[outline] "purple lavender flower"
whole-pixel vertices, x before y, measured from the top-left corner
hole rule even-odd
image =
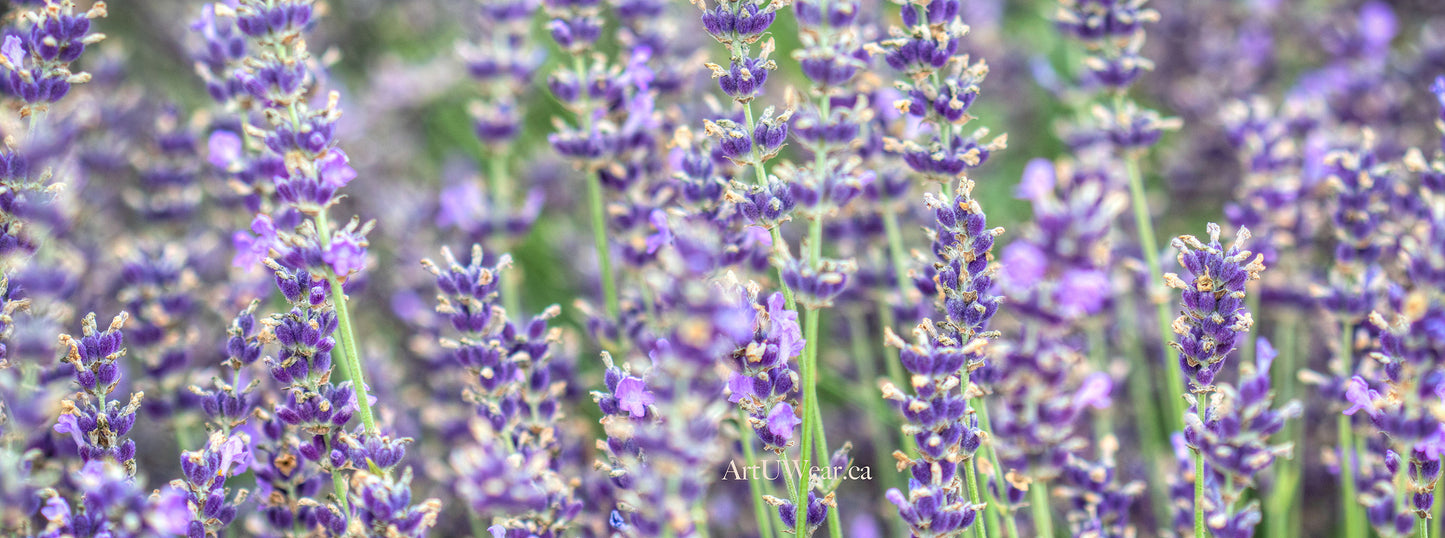
[[[1119,447],[1117,439],[1110,435],[1099,440],[1099,461],[1089,461],[1072,454],[1059,479],[1061,496],[1067,499],[1070,513],[1068,519],[1075,536],[1121,537],[1132,536],[1134,532],[1130,519],[1132,503],[1144,493],[1144,483],[1137,481],[1123,483],[1117,467],[1116,454]]]
[[[1243,248],[1251,236],[1246,228],[1240,230],[1234,243],[1227,251],[1219,242],[1220,228],[1211,222],[1208,227],[1210,242],[1206,244],[1191,236],[1181,236],[1173,241],[1173,246],[1180,251],[1178,259],[1188,281],[1173,273],[1165,274],[1165,280],[1168,285],[1183,292],[1183,313],[1174,321],[1173,330],[1178,337],[1173,344],[1180,353],[1180,366],[1189,384],[1190,391],[1196,394],[1208,392],[1224,362],[1253,324],[1253,319],[1243,303],[1247,281],[1256,280],[1264,269],[1263,257]]]
[[[136,484],[130,473],[114,463],[99,460],[89,462],[71,476],[80,494],[73,508],[71,502],[52,489],[43,491],[41,496],[47,500],[40,512],[47,524],[37,536],[48,538],[57,538],[69,536],[113,536],[186,535],[191,517],[184,492],[173,487],[151,494]]]
[[[221,534],[236,518],[239,506],[244,502],[249,490],[239,489],[233,493],[226,485],[226,479],[245,472],[250,467],[250,437],[244,433],[237,433],[228,437],[216,431],[211,436],[202,450],[182,453],[181,461],[183,478],[171,481],[171,488],[185,492],[185,503],[190,511],[186,536],[210,536]]]
[[[1292,401],[1276,409],[1271,388],[1270,366],[1277,355],[1267,341],[1260,338],[1255,364],[1241,364],[1239,385],[1215,384],[1215,396],[1205,410],[1187,415],[1184,437],[1189,446],[1203,455],[1207,474],[1206,487],[1210,489],[1205,507],[1206,520],[1212,529],[1217,521],[1229,521],[1225,529],[1215,528],[1214,533],[1221,536],[1249,536],[1261,518],[1257,504],[1251,503],[1241,507],[1232,501],[1241,498],[1248,488],[1254,487],[1256,477],[1282,456],[1289,456],[1293,450],[1292,443],[1271,444],[1270,437],[1283,429],[1287,420],[1301,416],[1303,409],[1299,403]],[[1217,496],[1224,502],[1210,501]]]
[[[108,400],[107,396],[118,387],[121,372],[118,360],[125,355],[122,328],[129,317],[124,313],[117,315],[105,331],[99,331],[93,312],[82,320],[83,337],[77,339],[69,335],[61,335],[61,345],[70,351],[61,361],[73,367],[73,378],[80,391],[75,399],[62,402],[62,413],[54,428],[57,433],[68,434],[75,443],[83,462],[108,461],[133,476],[136,470],[135,458],[136,446],[134,441],[125,437],[135,424],[143,393],[133,393],[128,404],[122,406],[121,402]]]
[[[549,328],[547,323],[561,311],[554,305],[522,325],[509,320],[507,310],[497,304],[501,275],[510,263],[510,256],[503,255],[492,265],[484,265],[482,248],[474,244],[465,266],[443,248],[444,266],[425,259],[423,265],[436,276],[436,284],[440,291],[437,312],[450,321],[458,337],[440,340],[467,378],[462,398],[474,404],[479,423],[472,425],[477,445],[464,448],[451,461],[459,479],[456,487],[475,511],[509,533],[542,536],[564,535],[582,507],[571,486],[558,472],[562,444],[558,422],[563,416],[558,395],[566,388],[565,379],[552,378],[559,330]],[[641,417],[653,401],[638,378],[620,380],[615,407]],[[498,480],[513,481],[504,486]]]
[[[890,489],[887,496],[916,536],[939,536],[957,532],[974,524],[980,512],[978,482],[974,474],[974,457],[986,438],[970,400],[983,394],[982,386],[975,386],[973,372],[985,367],[989,340],[998,334],[985,330],[1000,301],[990,294],[995,267],[989,263],[989,252],[1002,229],[988,229],[982,208],[971,196],[972,182],[965,179],[953,200],[945,201],[926,194],[928,205],[934,209],[936,227],[930,231],[936,261],[933,283],[942,320],[935,322],[926,319],[914,332],[915,344],[907,345],[889,330],[889,345],[899,348],[902,364],[911,375],[911,396],[890,383],[884,385],[884,397],[895,402],[907,421],[902,430],[916,439],[921,456],[913,458],[900,451],[893,454],[902,469],[910,469],[909,493]]]
[[[732,354],[730,363],[733,369],[728,381],[729,401],[736,403],[748,418],[748,422],[766,449],[783,456],[796,435],[796,428],[801,422],[796,409],[800,387],[798,376],[791,362],[803,353],[804,342],[796,311],[787,310],[782,293],[775,293],[768,296],[765,304],[760,304],[750,289],[748,300],[755,307],[753,337]]]
[[[86,46],[97,43],[105,38],[104,34],[91,32],[91,20],[107,16],[106,2],[96,2],[86,13],[76,14],[72,0],[46,0],[46,9],[25,12],[21,29],[18,33],[6,35],[0,49],[0,91],[24,101],[26,111],[43,112],[49,103],[54,103],[66,95],[73,84],[81,84],[90,81],[90,74],[82,72],[74,73],[68,68],[82,55]]]

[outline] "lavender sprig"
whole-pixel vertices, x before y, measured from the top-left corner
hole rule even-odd
[[[437,312],[449,321],[458,337],[440,340],[456,364],[468,375],[464,398],[474,405],[480,421],[475,425],[477,446],[454,452],[451,463],[459,476],[459,491],[479,515],[490,518],[491,526],[509,536],[563,536],[583,506],[574,491],[576,486],[558,471],[563,440],[557,422],[562,418],[559,397],[566,389],[566,380],[552,378],[555,348],[560,337],[557,329],[548,329],[548,322],[561,312],[555,305],[520,326],[509,319],[506,309],[496,304],[503,275],[511,259],[503,254],[494,265],[484,265],[482,247],[474,245],[464,266],[447,248],[442,250],[445,266],[425,259],[422,264],[435,275],[439,291]]]
[[[1164,281],[1171,287],[1182,291],[1184,310],[1171,326],[1177,337],[1172,344],[1180,353],[1179,367],[1189,384],[1193,406],[1184,418],[1186,439],[1194,453],[1195,485],[1194,512],[1194,531],[1196,536],[1204,536],[1208,506],[1222,507],[1222,505],[1206,505],[1205,488],[1207,481],[1205,462],[1211,439],[1206,432],[1208,425],[1220,420],[1214,416],[1224,404],[1218,401],[1213,409],[1209,404],[1209,395],[1216,390],[1214,382],[1226,359],[1253,325],[1253,318],[1245,307],[1246,285],[1264,270],[1263,257],[1243,248],[1250,236],[1247,229],[1240,229],[1233,245],[1227,250],[1219,243],[1220,227],[1212,222],[1208,226],[1209,244],[1191,236],[1180,236],[1171,243],[1179,251],[1178,262],[1187,272],[1188,282],[1175,273],[1164,274]],[[1254,405],[1257,398],[1235,403],[1227,392],[1224,400],[1242,407]],[[1267,373],[1254,382],[1269,382]]]
[[[307,97],[318,90],[304,34],[313,23],[314,0],[285,0],[281,2],[245,0],[234,11],[236,27],[249,37],[248,61],[239,76],[242,87],[259,106],[268,126],[244,125],[247,135],[265,143],[266,150],[285,164],[273,178],[275,199],[292,212],[310,218],[306,223],[295,222],[284,212],[273,216],[259,215],[252,225],[258,236],[238,235],[236,247],[260,259],[269,251],[282,266],[322,274],[335,301],[336,328],[339,332],[342,364],[355,382],[361,420],[368,435],[378,433],[345,295],[342,283],[365,267],[368,243],[366,237],[373,225],[353,218],[349,224],[333,230],[327,212],[338,201],[337,191],[358,176],[345,153],[337,148],[335,126],[340,116],[339,95],[332,91],[321,108],[313,108]],[[218,14],[229,9],[218,4],[213,8]]]
[[[171,481],[171,487],[185,492],[185,502],[191,513],[186,535],[191,537],[220,536],[237,517],[239,506],[244,503],[249,491],[244,489],[237,489],[234,493],[226,485],[226,479],[242,473],[250,466],[250,439],[248,435],[240,432],[227,436],[219,432],[213,432],[202,450],[183,452],[181,462],[183,478]]]
[[[84,72],[72,72],[70,67],[83,53],[87,45],[95,44],[106,38],[104,34],[91,32],[91,19],[107,17],[107,4],[102,1],[96,2],[85,13],[75,14],[72,0],[45,0],[43,9],[33,11],[26,11],[21,15],[22,27],[20,32],[6,35],[0,50],[0,90],[24,102],[21,112],[23,116],[30,116],[32,134],[49,105],[64,97],[73,85],[88,82],[92,76]]]
[[[133,427],[144,393],[132,393],[128,404],[109,400],[107,396],[119,386],[121,370],[116,361],[125,356],[122,328],[130,316],[123,312],[114,318],[106,331],[99,331],[94,313],[87,315],[82,322],[83,337],[77,339],[69,335],[61,335],[61,345],[69,349],[62,361],[73,367],[73,379],[80,391],[76,400],[62,401],[62,413],[55,427],[55,432],[69,434],[77,446],[82,462],[108,461],[123,469],[128,476],[134,476],[136,472],[135,458],[136,448],[134,440],[125,437]]]
[[[1002,228],[988,228],[985,213],[971,194],[973,183],[965,179],[952,199],[940,199],[926,192],[925,199],[934,212],[936,226],[929,231],[936,260],[930,290],[935,297],[942,318],[936,322],[927,319],[915,332],[915,344],[907,346],[894,335],[888,344],[901,348],[900,361],[912,375],[912,396],[888,382],[884,384],[884,397],[898,404],[908,422],[903,431],[916,439],[920,456],[917,460],[900,451],[894,453],[901,471],[910,469],[909,494],[890,489],[888,495],[916,536],[955,536],[973,524],[982,506],[974,453],[986,444],[986,423],[980,427],[983,414],[976,406],[988,389],[976,381],[973,372],[988,367],[985,353],[997,332],[986,329],[1001,300],[990,293],[996,267],[990,263],[990,252]],[[981,523],[973,530],[982,537],[985,530]],[[1001,473],[996,462],[991,462],[995,473]]]

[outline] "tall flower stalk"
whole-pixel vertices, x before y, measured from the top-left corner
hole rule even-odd
[[[920,455],[916,458],[899,451],[894,453],[899,470],[911,473],[908,493],[891,488],[886,495],[917,537],[958,536],[971,525],[976,537],[987,536],[987,530],[978,517],[983,508],[976,455],[986,445],[987,432],[981,425],[982,409],[977,405],[989,389],[977,380],[989,366],[986,353],[997,332],[986,329],[1002,299],[990,293],[996,268],[990,261],[990,251],[1002,228],[989,228],[982,208],[971,196],[973,183],[966,178],[953,198],[940,198],[926,192],[925,197],[935,216],[935,227],[929,231],[933,241],[935,298],[942,317],[937,322],[926,319],[914,332],[914,343],[910,345],[888,331],[888,344],[901,348],[900,359],[911,375],[909,392],[885,382],[884,397],[896,403],[907,421],[902,430],[916,439]],[[994,473],[999,473],[995,455],[984,452]]]
[[[603,6],[600,0],[548,0],[545,4],[551,20],[548,26],[553,39],[572,61],[549,76],[548,85],[553,94],[575,117],[571,125],[557,124],[558,131],[549,136],[553,148],[565,158],[573,160],[584,176],[591,232],[598,259],[599,276],[606,312],[610,322],[618,323],[622,310],[608,235],[606,207],[607,201],[601,174],[608,165],[607,157],[617,151],[619,126],[608,115],[613,101],[619,98],[623,83],[619,78],[619,70],[609,64],[608,58],[594,50],[604,28]]]
[[[1167,390],[1162,393],[1167,423],[1172,431],[1181,429],[1183,412],[1179,399],[1172,395],[1184,393],[1183,380],[1172,374],[1178,355],[1169,343],[1170,302],[1164,294],[1159,277],[1163,272],[1159,257],[1160,253],[1140,163],[1148,148],[1158,142],[1163,132],[1179,128],[1179,120],[1161,118],[1157,112],[1142,108],[1128,97],[1129,89],[1142,74],[1153,67],[1153,62],[1141,55],[1146,33],[1144,25],[1159,20],[1158,12],[1144,7],[1148,0],[1127,0],[1115,2],[1097,2],[1061,0],[1056,18],[1060,32],[1082,42],[1087,52],[1082,77],[1105,89],[1107,101],[1093,108],[1094,124],[1085,128],[1093,132],[1081,134],[1081,141],[1107,143],[1124,164],[1132,206],[1136,238],[1145,263],[1146,299],[1153,304],[1157,317],[1161,348],[1166,355],[1163,367]],[[1146,362],[1133,365],[1140,373],[1152,371]]]
[[[1227,385],[1215,386],[1215,380],[1229,356],[1249,332],[1254,322],[1251,314],[1245,307],[1246,285],[1264,270],[1263,256],[1243,249],[1250,236],[1247,229],[1240,230],[1232,246],[1226,249],[1219,243],[1220,227],[1212,223],[1208,225],[1209,242],[1205,243],[1192,236],[1180,236],[1171,243],[1179,252],[1178,263],[1186,272],[1183,278],[1173,273],[1164,274],[1164,280],[1170,287],[1181,290],[1184,310],[1171,326],[1177,338],[1172,344],[1180,353],[1182,374],[1189,384],[1191,408],[1185,418],[1185,438],[1193,454],[1194,471],[1193,528],[1196,538],[1204,538],[1209,531],[1218,534],[1226,531],[1211,517],[1214,529],[1207,531],[1206,513],[1230,509],[1239,495],[1232,492],[1227,499],[1206,501],[1205,492],[1214,477],[1210,472],[1228,472],[1225,463],[1240,458],[1245,460],[1240,472],[1245,480],[1274,460],[1271,447],[1247,446],[1258,453],[1243,453],[1218,436],[1240,435],[1228,425],[1236,423],[1247,430],[1258,426],[1261,439],[1281,429],[1289,412],[1276,416],[1268,409],[1269,399],[1264,399],[1264,417],[1247,416],[1227,419],[1220,417],[1235,410],[1249,414],[1261,412],[1256,404],[1268,393],[1270,356],[1257,367],[1246,370],[1249,393],[1243,400]],[[1230,516],[1228,537],[1251,530],[1235,528],[1241,524]],[[1220,390],[1224,398],[1210,406],[1210,394]],[[1260,519],[1255,506],[1249,528]],[[1262,461],[1255,455],[1267,455]]]

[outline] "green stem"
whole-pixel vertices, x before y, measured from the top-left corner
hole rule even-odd
[[[1292,524],[1292,507],[1294,499],[1294,494],[1298,489],[1300,478],[1299,468],[1294,465],[1286,465],[1279,468],[1275,484],[1275,491],[1269,498],[1269,511],[1267,515],[1269,524],[1269,532],[1266,536],[1286,538],[1297,534],[1297,529]]]
[[[1126,354],[1129,361],[1129,371],[1126,377],[1129,397],[1136,416],[1135,424],[1141,444],[1150,484],[1156,487],[1148,487],[1154,516],[1157,521],[1169,521],[1173,518],[1166,489],[1157,485],[1166,483],[1157,458],[1161,455],[1170,453],[1163,448],[1164,436],[1160,430],[1159,408],[1153,398],[1152,367],[1144,356],[1143,343],[1137,339],[1128,339]],[[1125,327],[1137,327],[1138,307],[1131,299],[1115,312],[1122,320]]]
[[[966,461],[963,466],[968,483],[970,502],[976,505],[980,504],[981,494],[974,463],[973,461]],[[976,519],[973,527],[976,538],[986,538],[989,536],[987,529],[992,527],[987,527],[984,520],[980,519]]]
[[[588,173],[587,187],[594,244],[597,253],[601,280],[607,312],[610,318],[615,321],[620,317],[620,305],[614,277],[607,237],[605,211],[601,184],[596,172]]]
[[[1364,538],[1367,532],[1358,499],[1355,471],[1357,456],[1354,452],[1355,442],[1350,416],[1340,413],[1337,419],[1340,456],[1341,498],[1346,538]],[[1353,325],[1348,320],[1341,323],[1340,355],[1342,371],[1345,376],[1349,376],[1353,371]]]
[[[1445,534],[1441,534],[1441,522],[1445,520],[1445,502],[1441,502],[1438,495],[1435,499],[1435,505],[1431,506],[1431,533],[1432,537],[1445,537]]]
[[[369,397],[369,391],[355,338],[347,299],[340,279],[329,266],[324,274],[329,283],[337,317],[339,338],[338,344],[344,351],[345,368],[349,369],[349,373],[352,380],[361,419],[366,433],[375,435],[378,431]],[[315,224],[323,250],[329,247],[330,239],[329,225],[326,211],[322,210],[315,216]]]
[[[1205,525],[1204,504],[1205,494],[1204,490],[1205,478],[1204,460],[1201,452],[1196,449],[1192,455],[1194,466],[1194,532],[1195,538],[1204,538],[1208,536]],[[1199,397],[1197,411],[1202,417],[1208,407],[1208,392],[1200,392]]]
[[[796,301],[793,292],[783,279],[783,267],[779,264],[775,264],[780,287],[785,299],[785,304],[788,310],[797,311]],[[772,238],[774,251],[786,251],[787,248],[781,235],[780,227],[775,225],[769,230]]]
[[[997,452],[991,440],[980,447],[992,467],[995,480],[1000,492],[1008,492],[1008,486],[1004,471],[997,456]],[[980,428],[986,432],[992,432],[990,413],[982,398],[974,398],[970,404],[976,411]],[[1012,515],[1005,512],[1000,505],[999,511],[1010,537],[1020,537],[1015,519]]]
[[[1169,431],[1183,431],[1183,409],[1179,396],[1185,393],[1182,376],[1177,370],[1178,353],[1170,344],[1171,338],[1170,303],[1166,301],[1155,301],[1155,294],[1160,290],[1162,283],[1162,271],[1159,256],[1159,248],[1147,201],[1147,197],[1137,155],[1130,154],[1125,157],[1125,161],[1136,227],[1141,249],[1145,258],[1147,273],[1147,287],[1145,297],[1155,303],[1159,335],[1166,359],[1163,365],[1168,390],[1164,395]]]
[[[1297,528],[1292,525],[1298,482],[1300,478],[1301,459],[1297,456],[1277,462],[1278,475],[1276,486],[1269,495],[1267,516],[1269,521],[1271,537],[1289,538],[1297,534]],[[1272,376],[1280,401],[1290,401],[1295,393],[1293,383],[1297,372],[1295,363],[1296,353],[1296,320],[1291,313],[1280,319],[1274,328],[1274,342],[1279,354]],[[1296,423],[1286,424],[1286,435],[1299,447],[1304,446]]]
[[[817,345],[818,321],[818,309],[809,308],[804,311],[805,350],[800,368],[800,376],[803,384],[801,397],[803,410],[802,437],[800,448],[800,467],[802,475],[795,494],[795,537],[805,537],[806,519],[807,495],[811,488],[811,472],[815,424],[818,418],[814,412],[813,401],[816,397],[816,386],[813,368],[812,354]]]
[[[1432,507],[1432,515],[1429,519],[1431,528],[1430,535],[1438,537],[1445,536],[1442,532],[1442,521],[1445,521],[1445,503],[1442,502],[1438,495]]]
[[[1043,482],[1030,484],[1029,490],[1031,499],[1031,509],[1036,535],[1043,538],[1050,538],[1054,536],[1053,524],[1047,496],[1047,484]]]
[[[510,195],[512,188],[507,168],[508,153],[505,149],[497,150],[487,162],[489,172],[488,174],[494,207],[499,210],[493,215],[502,218],[513,208]],[[522,315],[519,288],[519,278],[523,275],[522,271],[514,269],[502,272],[501,277],[501,298],[503,306],[508,312],[515,316]]]
[[[766,538],[775,536],[772,526],[770,515],[763,500],[764,490],[764,484],[762,480],[750,479],[748,483],[752,499],[756,523],[761,537]],[[758,468],[758,462],[750,433],[751,429],[744,417],[739,420],[741,442],[748,468]]]
[[[883,206],[883,217],[891,263],[898,292],[904,295],[909,286],[906,254],[904,248],[896,208],[890,203]]]
[[[851,349],[860,377],[860,385],[858,394],[867,394],[878,389],[874,386],[877,375],[870,344],[867,334],[867,323],[863,313],[860,309],[848,316]],[[870,430],[870,438],[882,440],[886,437],[885,431],[897,431],[901,436],[901,431],[895,429],[890,420],[894,412],[888,401],[882,398],[864,398],[872,404],[870,409],[876,430]],[[874,452],[874,464],[881,468],[891,465],[889,455],[893,452],[885,446],[879,446]],[[906,489],[906,481],[901,473],[885,473],[888,488]],[[906,445],[899,444],[894,448],[901,448]]]

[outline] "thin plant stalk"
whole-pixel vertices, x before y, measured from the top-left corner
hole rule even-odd
[[[1052,517],[1048,503],[1046,483],[1040,483],[1032,484],[1029,488],[1031,510],[1037,536],[1044,538],[1050,538],[1054,536]]]
[[[325,276],[330,285],[333,300],[337,317],[339,340],[343,353],[344,362],[352,380],[361,419],[366,433],[373,435],[378,433],[371,404],[363,367],[360,360],[347,300],[341,281],[329,266],[325,271]],[[322,249],[329,248],[330,238],[329,223],[324,209],[315,216],[315,224]]]
[[[1007,482],[997,457],[997,453],[991,443],[984,443],[982,448],[989,464],[990,464],[1000,492],[1007,491]],[[970,404],[976,410],[980,428],[986,432],[992,432],[990,414],[982,398],[974,398]],[[1010,537],[1020,537],[1015,519],[1012,515],[1003,513],[1002,507],[998,507],[997,510]]]
[[[811,355],[816,346],[818,323],[818,313],[816,309],[809,308],[804,311],[804,327],[805,348],[800,371],[803,387],[802,395],[803,405],[802,439],[800,446],[800,460],[801,478],[795,493],[795,536],[802,537],[807,524],[806,520],[807,500],[808,493],[811,489],[811,471],[814,436],[814,423],[818,418],[814,412],[813,401],[816,397],[816,386]]]
[[[1204,461],[1202,453],[1196,448],[1192,455],[1194,466],[1194,502],[1193,506],[1194,518],[1194,532],[1195,538],[1205,538],[1209,535],[1206,530],[1204,508],[1205,490],[1204,492],[1205,476]],[[1208,392],[1200,392],[1197,406],[1198,412],[1202,416],[1208,406]]]
[[[510,153],[503,144],[502,149],[497,150],[487,161],[489,185],[492,193],[493,206],[499,214],[513,209],[511,195],[513,188],[507,168]],[[500,276],[501,280],[501,298],[504,308],[515,315],[521,314],[519,289],[520,279],[524,272],[519,270],[504,271]]]
[[[1185,394],[1182,376],[1174,371],[1178,361],[1178,352],[1170,343],[1171,318],[1169,301],[1157,301],[1154,295],[1162,286],[1159,250],[1137,154],[1131,153],[1125,158],[1131,201],[1139,242],[1146,264],[1147,290],[1144,297],[1155,304],[1159,335],[1165,355],[1164,369],[1167,386],[1165,408],[1169,413],[1167,418],[1170,431],[1183,431],[1183,405],[1175,395]]]
[[[602,190],[599,177],[594,173],[589,172],[587,182],[587,192],[589,203],[594,244],[597,252],[601,280],[607,312],[611,319],[617,319],[621,312],[606,232],[605,206],[602,197]]]
[[[748,481],[757,526],[761,537],[772,537],[776,536],[772,527],[772,522],[769,512],[763,499],[765,486],[762,481],[753,479]],[[740,441],[742,445],[746,462],[749,468],[757,468],[758,461],[752,438],[747,432],[750,428],[747,423],[745,418],[739,418]]]
[[[1362,516],[1357,497],[1357,488],[1355,476],[1355,466],[1358,455],[1354,453],[1355,442],[1350,415],[1339,414],[1337,419],[1338,429],[1338,446],[1340,453],[1341,498],[1344,522],[1345,538],[1362,538],[1366,535],[1365,522]],[[1353,344],[1352,340],[1353,326],[1348,320],[1341,324],[1340,354],[1342,370],[1347,376],[1353,369]]]
[[[975,452],[974,456],[965,461],[961,465],[964,469],[970,503],[976,505],[981,504],[982,497],[978,484],[974,459],[979,455]],[[975,519],[974,524],[975,535],[981,538],[988,535],[988,528],[994,528],[985,524],[986,517],[981,519]],[[965,365],[961,377],[961,390],[966,395],[971,382],[969,368]],[[984,419],[980,418],[981,427]],[[985,451],[986,443],[984,448],[979,449]],[[994,471],[997,475],[997,467]],[[984,430],[988,431],[985,426]]]
[[[593,239],[598,258],[601,285],[603,290],[605,306],[608,317],[614,321],[618,319],[621,311],[616,282],[610,257],[610,250],[607,238],[606,225],[605,204],[600,180],[595,169],[589,167],[584,171],[587,175],[586,184]],[[587,80],[584,61],[581,55],[575,55],[574,60],[574,69],[579,80]],[[593,128],[591,115],[581,112],[578,119],[584,127],[584,131],[590,134]]]
[[[1153,370],[1143,356],[1142,342],[1137,339],[1126,340],[1126,355],[1130,360],[1130,374],[1126,376],[1130,401],[1137,416],[1135,421],[1146,462],[1146,470],[1151,484],[1164,484],[1163,475],[1156,459],[1158,455],[1166,453],[1163,448],[1163,436],[1160,430],[1159,410],[1151,398],[1153,388],[1150,382]],[[1169,498],[1164,488],[1148,487],[1151,504],[1156,521],[1167,521],[1172,518]],[[1123,307],[1116,310],[1116,315],[1121,318],[1124,327],[1137,326],[1137,305],[1130,299]]]
[[[977,504],[981,498],[979,484],[975,467],[970,462],[964,465],[965,473],[970,493],[971,502]],[[989,536],[987,529],[996,527],[985,525],[985,521],[976,519],[974,526],[974,534],[976,538],[986,538]]]
[[[1268,504],[1269,536],[1287,538],[1298,536],[1298,529],[1294,524],[1301,460],[1297,457],[1279,462],[1276,486],[1270,494]],[[1274,385],[1278,387],[1279,397],[1288,400],[1293,398],[1297,351],[1296,317],[1287,314],[1274,328],[1274,338],[1279,354],[1274,375]],[[1295,423],[1285,425],[1287,435],[1297,446],[1301,446],[1301,432]]]

